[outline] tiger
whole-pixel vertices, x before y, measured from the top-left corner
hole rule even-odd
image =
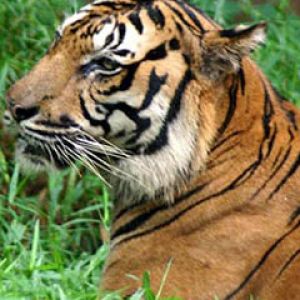
[[[101,277],[100,291],[119,291],[126,300],[141,286],[141,279],[146,271],[150,273],[152,288],[162,297],[173,296],[191,300],[222,299],[249,299],[250,295],[263,300],[300,299],[300,188],[298,184],[300,159],[300,111],[279,94],[249,55],[266,40],[267,24],[263,22],[252,25],[242,25],[229,29],[224,29],[201,10],[185,0],[98,0],[88,4],[63,22],[46,54],[31,71],[12,86],[7,93],[7,118],[17,125],[16,157],[24,170],[63,169],[80,162],[105,180],[110,187],[113,203],[113,219],[110,234],[110,252]]]

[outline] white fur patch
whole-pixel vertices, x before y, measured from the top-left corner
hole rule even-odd
[[[99,51],[102,50],[105,44],[107,36],[114,32],[115,24],[115,19],[112,19],[112,22],[107,24],[103,27],[101,31],[93,36],[93,41],[94,49],[95,51]]]
[[[3,124],[6,126],[11,126],[13,122],[13,118],[11,112],[7,110],[4,112],[3,119]]]
[[[34,157],[23,153],[27,144],[22,140],[19,139],[16,144],[15,156],[16,162],[17,160],[20,164],[21,169],[22,173],[27,174],[38,173],[51,170],[52,171],[56,170],[55,168],[50,162],[43,158],[37,158],[33,163],[32,158]],[[37,163],[39,159],[40,163]]]
[[[259,27],[255,30],[254,34],[252,38],[253,38],[253,42],[257,44],[261,44],[265,42],[266,37],[266,33],[265,28]]]
[[[117,199],[126,203],[138,202],[145,196],[153,199],[158,191],[163,192],[165,201],[172,201],[174,196],[174,190],[176,190],[176,186],[182,184],[187,176],[190,172],[190,165],[196,146],[196,131],[188,122],[184,111],[181,111],[177,118],[173,123],[169,125],[168,132],[168,144],[157,152],[151,155],[138,155],[122,160],[118,166],[124,173],[128,174],[127,178],[118,178],[113,176],[111,184],[114,187],[112,191]]]
[[[137,143],[141,144],[145,144],[147,141],[151,141],[155,139],[155,138],[159,133],[162,126],[164,120],[165,120],[169,107],[168,101],[165,100],[163,95],[159,94],[153,98],[151,105],[146,110],[140,111],[142,112],[138,115],[143,118],[150,118],[151,120],[151,124],[150,128],[143,133],[137,142]]]
[[[265,42],[266,38],[266,25],[262,23],[256,26],[251,33],[251,43],[253,43],[254,47],[259,44],[261,44]],[[253,26],[244,25],[240,25],[236,27],[236,31],[242,31],[247,30],[247,29],[252,27]]]
[[[136,129],[136,123],[132,121],[127,117],[125,113],[119,110],[115,110],[110,117],[109,116],[108,122],[111,127],[112,131],[112,133],[116,133],[122,130],[125,130],[127,133]]]

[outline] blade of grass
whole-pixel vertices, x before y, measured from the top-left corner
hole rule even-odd
[[[8,200],[11,205],[14,201],[17,194],[18,183],[19,177],[20,167],[18,163],[16,163],[13,174],[10,184],[9,189],[9,195]]]
[[[30,259],[29,269],[31,272],[35,269],[38,253],[38,247],[40,239],[40,224],[38,219],[35,224],[34,229],[33,239],[31,252]]]

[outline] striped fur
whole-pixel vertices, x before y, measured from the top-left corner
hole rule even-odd
[[[144,271],[150,271],[154,290],[159,290],[166,266],[171,260],[171,269],[163,291],[163,295],[176,295],[186,299],[246,299],[251,295],[265,300],[298,299],[300,294],[300,189],[297,184],[300,162],[299,111],[276,92],[268,80],[248,56],[265,38],[265,24],[239,27],[224,31],[201,11],[182,0],[99,0],[81,9],[79,13],[67,19],[58,30],[56,39],[46,55],[31,72],[12,87],[7,96],[8,108],[19,126],[18,157],[27,165],[44,168],[68,166],[79,160],[108,182],[115,198],[114,219],[111,235],[111,252],[106,264],[101,284],[101,290],[121,290],[124,296],[130,296],[138,288]]]

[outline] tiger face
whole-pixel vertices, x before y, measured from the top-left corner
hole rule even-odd
[[[102,170],[112,184],[118,197],[128,200],[154,196],[161,193],[168,194],[171,200],[175,185],[179,186],[189,177],[202,168],[211,145],[217,133],[215,124],[217,99],[227,78],[238,71],[241,58],[249,53],[263,40],[265,24],[248,27],[242,27],[232,30],[219,30],[206,21],[208,28],[201,27],[192,16],[188,19],[182,17],[182,12],[193,9],[182,1],[181,12],[172,0],[138,1],[130,0],[108,1],[100,0],[82,8],[78,13],[67,19],[57,31],[56,39],[46,54],[30,73],[16,83],[7,93],[7,103],[10,113],[18,124],[19,134],[17,145],[17,157],[26,166],[36,166],[40,168],[65,167],[79,160],[96,172]]]

